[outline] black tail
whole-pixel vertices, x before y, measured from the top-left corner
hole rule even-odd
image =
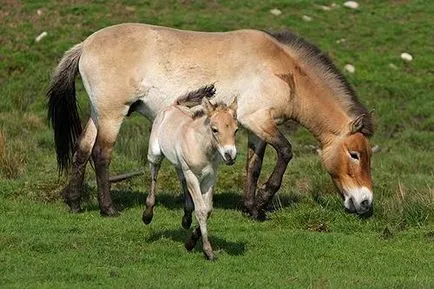
[[[215,88],[214,84],[210,84],[212,85],[207,85],[200,88],[194,91],[192,91],[182,96],[177,98],[175,102],[176,105],[182,105],[188,107],[193,107],[201,104],[204,97],[209,98],[210,98],[214,97],[215,93]]]
[[[75,78],[78,73],[78,64],[82,49],[82,45],[78,44],[65,53],[53,75],[50,87],[47,93],[48,101],[48,119],[53,127],[59,173],[66,172],[70,166],[73,152],[77,139],[81,133],[82,129],[77,106],[75,93]]]

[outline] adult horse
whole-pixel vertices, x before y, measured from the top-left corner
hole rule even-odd
[[[91,155],[95,165],[100,209],[102,215],[110,216],[118,214],[111,201],[108,169],[114,144],[125,116],[133,109],[152,120],[159,111],[168,106],[182,93],[190,91],[209,83],[215,83],[216,91],[215,100],[228,103],[233,95],[238,95],[238,107],[237,114],[239,123],[248,130],[247,178],[244,190],[244,208],[253,218],[264,219],[266,207],[280,187],[283,175],[292,156],[291,145],[277,127],[291,118],[305,127],[318,139],[322,148],[321,159],[342,197],[346,209],[363,215],[372,209],[372,183],[370,171],[371,148],[367,139],[373,131],[370,115],[364,106],[360,104],[353,90],[329,59],[317,48],[292,33],[269,33],[253,30],[243,30],[215,33],[186,31],[143,24],[121,24],[99,30],[66,52],[54,73],[49,92],[48,115],[54,129],[58,164],[61,171],[72,165],[69,175],[69,183],[61,193],[72,211],[80,211],[81,189],[86,164]],[[81,129],[75,98],[75,78],[79,72],[91,103],[91,116],[85,128]],[[265,184],[256,190],[266,144],[270,145],[276,150],[277,158],[275,167]]]

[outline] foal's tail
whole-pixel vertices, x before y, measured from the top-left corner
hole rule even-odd
[[[72,154],[76,141],[82,130],[76,102],[75,79],[79,71],[78,67],[79,61],[82,51],[82,42],[69,49],[62,58],[53,74],[50,87],[47,93],[48,101],[48,119],[53,127],[57,158],[59,172],[66,172],[71,164]]]
[[[214,97],[215,93],[215,88],[214,84],[210,84],[202,87],[194,91],[192,91],[188,93],[177,98],[174,103],[176,105],[180,105],[185,106],[190,108],[201,104],[204,97],[209,98],[210,98]]]

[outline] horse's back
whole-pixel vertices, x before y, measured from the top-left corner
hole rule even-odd
[[[178,95],[210,83],[215,83],[217,88],[215,100],[228,102],[237,94],[241,103],[243,98],[249,102],[249,106],[260,103],[253,98],[262,96],[261,89],[270,93],[276,95],[270,88],[276,88],[280,81],[276,76],[279,71],[279,55],[281,48],[270,36],[263,32],[255,30],[240,30],[224,32],[200,32],[174,29],[166,27],[132,23],[110,26],[94,33],[84,41],[82,57],[80,61],[80,71],[89,84],[91,92],[96,92],[94,97],[100,98],[102,103],[116,103],[120,106],[129,105],[140,99],[143,104],[139,111],[151,119],[163,108],[169,106]],[[274,101],[271,97],[261,100],[265,106]]]

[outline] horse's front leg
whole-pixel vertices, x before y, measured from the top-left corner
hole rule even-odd
[[[280,131],[277,131],[276,135],[272,138],[268,140],[268,143],[273,146],[276,151],[277,155],[277,161],[272,173],[269,177],[267,181],[263,186],[259,188],[255,197],[255,203],[258,213],[259,219],[265,219],[265,212],[268,206],[271,202],[274,196],[279,189],[281,185],[283,176],[286,170],[288,164],[292,157],[292,148],[289,142]]]
[[[177,173],[179,181],[180,180],[183,192],[184,202],[184,215],[182,218],[182,226],[184,229],[188,229],[191,227],[192,219],[192,213],[194,209],[194,206],[193,201],[187,187],[187,185],[182,169],[177,168]]]
[[[261,139],[272,146],[276,150],[277,156],[277,161],[272,173],[265,184],[260,188],[258,190],[255,196],[255,204],[256,212],[253,209],[254,216],[257,220],[265,220],[266,217],[265,212],[273,197],[280,188],[283,176],[286,170],[287,165],[292,157],[292,148],[290,143],[278,129],[276,124],[272,116],[272,112],[268,109],[262,109],[241,120],[244,126]]]
[[[76,144],[76,150],[73,155],[72,168],[69,177],[68,185],[64,188],[61,194],[67,204],[70,208],[71,212],[81,212],[80,202],[81,200],[85,169],[93,148],[97,134],[97,130],[95,125],[92,119],[89,119],[87,124]]]
[[[197,220],[199,224],[199,227],[195,229],[190,239],[185,244],[186,249],[190,251],[193,249],[195,244],[198,239],[198,229],[200,228],[201,235],[203,244],[203,251],[207,259],[211,260],[215,260],[216,258],[212,250],[212,247],[210,243],[208,238],[207,227],[207,220],[211,212],[211,208],[209,204],[209,198],[212,197],[212,187],[202,196],[200,183],[196,176],[192,172],[188,170],[183,172],[186,179],[187,186],[193,200],[195,209],[195,213]]]
[[[260,175],[264,155],[266,146],[266,142],[262,140],[255,135],[249,131],[248,136],[248,153],[246,167],[246,171],[247,175],[244,189],[243,204],[243,211],[247,213],[252,217],[256,219],[258,215],[255,205],[255,194],[257,186],[258,179]]]

